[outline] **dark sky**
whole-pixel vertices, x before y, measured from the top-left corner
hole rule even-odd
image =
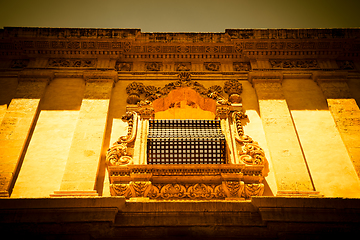
[[[169,0],[38,0],[0,0],[0,29],[6,26],[19,27],[65,27],[88,28],[139,28],[144,32],[222,32],[230,28],[337,28],[360,27],[360,0],[304,0],[300,1],[290,0]]]

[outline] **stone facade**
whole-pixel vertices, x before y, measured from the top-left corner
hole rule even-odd
[[[137,29],[66,29],[44,28],[4,28],[0,33],[0,195],[4,204],[0,209],[4,216],[0,221],[15,230],[13,214],[19,214],[23,233],[66,234],[70,237],[76,234],[70,228],[61,232],[46,213],[51,212],[60,216],[55,222],[77,222],[84,237],[113,238],[121,236],[146,237],[131,231],[133,227],[148,226],[145,232],[160,231],[151,237],[172,237],[178,231],[181,236],[222,236],[219,232],[201,226],[218,226],[227,238],[240,233],[234,228],[246,229],[242,236],[279,238],[298,233],[292,222],[296,222],[304,228],[311,222],[319,224],[303,231],[305,235],[322,232],[329,226],[336,225],[335,233],[350,233],[359,226],[359,211],[355,204],[360,196],[360,72],[360,29],[354,29],[229,29],[222,33],[144,33]],[[148,164],[148,141],[150,121],[176,119],[198,121],[217,120],[225,140],[224,164]],[[33,232],[26,224],[39,222],[52,225],[53,232],[47,232],[43,226]],[[112,222],[108,235],[101,232],[98,222]],[[25,210],[27,206],[41,217],[32,220]],[[347,206],[345,212],[332,207],[334,203]],[[94,233],[82,224],[87,222],[94,225]],[[312,210],[319,213],[318,219],[311,220]],[[189,144],[188,156],[196,155]],[[78,219],[75,213],[84,213],[86,217]],[[62,217],[68,210],[72,212],[71,217]],[[45,204],[41,211],[37,204]],[[278,211],[285,211],[287,215],[280,215]],[[80,204],[89,204],[83,210]]]

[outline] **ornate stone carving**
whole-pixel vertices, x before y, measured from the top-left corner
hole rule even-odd
[[[273,68],[301,68],[310,69],[319,68],[317,60],[270,60],[270,64],[272,67]]]
[[[244,188],[244,182],[240,181],[223,181],[222,183],[223,189],[225,193],[227,198],[241,198],[242,193]]]
[[[221,119],[227,118],[229,116],[230,112],[230,107],[228,106],[217,106],[216,111],[216,117],[220,118]]]
[[[240,103],[242,99],[240,96],[240,95],[242,92],[242,84],[237,80],[233,79],[225,82],[224,86],[224,90],[229,96],[229,101],[233,103]]]
[[[113,196],[123,196],[128,199],[134,197],[142,197],[160,200],[177,200],[181,199],[186,200],[200,200],[223,199],[249,199],[253,196],[262,196],[264,189],[264,184],[260,183],[245,184],[243,181],[223,181],[222,184],[206,184],[202,183],[188,184],[171,183],[165,184],[154,184],[150,181],[132,181],[127,184],[111,184],[110,188]]]
[[[12,60],[11,63],[11,68],[22,68],[27,67],[28,63],[29,65],[29,60],[27,59],[14,59],[16,60]]]
[[[250,63],[246,62],[234,62],[233,65],[234,70],[237,71],[250,71]]]
[[[220,63],[218,62],[207,62],[203,64],[205,65],[204,66],[206,70],[213,71],[219,71],[220,69]]]
[[[191,65],[191,63],[189,62],[179,62],[181,63],[176,63],[176,71],[190,71]]]
[[[158,165],[138,165],[116,166],[110,166],[109,170],[111,183],[110,187],[112,196],[123,196],[127,198],[138,197],[142,197],[159,200],[174,200],[178,199],[187,200],[201,200],[224,199],[248,199],[252,196],[260,196],[263,192],[263,184],[261,184],[262,177],[261,173],[264,166],[252,166],[248,171],[246,164],[227,164],[201,165],[194,164],[185,167],[178,165],[170,165],[165,167]],[[203,180],[205,176],[213,179],[212,183],[204,182]],[[162,179],[159,183],[156,179]],[[246,179],[251,179],[248,183]]]
[[[255,183],[251,184],[245,184],[244,190],[242,194],[242,196],[246,199],[248,199],[253,196],[262,196],[264,191],[264,184],[260,183]]]
[[[55,59],[49,59],[48,66],[51,67],[95,67],[95,59],[65,59],[57,58]]]
[[[121,165],[132,164],[132,157],[130,153],[128,151],[128,144],[132,143],[135,139],[136,134],[137,130],[137,113],[135,112],[127,112],[122,118],[123,121],[127,121],[128,123],[128,131],[126,136],[121,136],[108,150],[106,156],[106,160],[109,166],[117,165]]]
[[[137,104],[140,100],[140,96],[144,91],[144,85],[141,83],[135,82],[133,82],[126,87],[126,91],[129,96],[128,95],[127,102],[129,104]]]
[[[336,61],[340,69],[345,70],[351,70],[355,69],[355,67],[353,61]]]
[[[252,140],[252,138],[244,134],[243,128],[240,120],[248,117],[242,112],[236,111],[232,113],[232,120],[234,121],[236,128],[236,132],[235,139],[238,143],[239,144],[238,149],[239,159],[241,163],[244,163],[250,165],[266,165],[267,167],[267,161],[265,157],[265,154],[263,150],[258,144],[258,143]]]
[[[116,62],[116,63],[115,67],[117,71],[131,71],[132,69],[132,63],[126,62]]]
[[[152,118],[155,113],[154,109],[152,105],[152,102],[148,100],[144,100],[146,101],[142,101],[138,102],[138,108],[137,112],[139,113],[142,118]]]
[[[145,93],[145,100],[151,102],[159,98],[167,95],[171,91],[178,88],[183,87],[189,87],[193,89],[202,95],[212,98],[218,101],[218,104],[223,105],[229,105],[228,101],[222,96],[222,90],[221,86],[215,85],[209,88],[204,87],[203,85],[196,81],[191,81],[191,73],[183,71],[179,73],[177,81],[167,84],[163,87],[145,86],[141,83],[134,82],[127,86],[126,90],[129,95],[127,102],[130,104],[134,104],[138,103],[141,99],[141,94]]]
[[[252,165],[263,165],[265,162],[265,154],[262,148],[255,142],[251,143],[247,143],[242,146],[242,151],[239,151],[240,159],[241,162]]]
[[[146,70],[147,71],[160,71],[162,66],[162,63],[160,62],[149,62],[145,64]]]
[[[161,167],[161,165],[132,165],[111,171],[110,177],[118,177],[129,176],[132,174],[140,173],[145,174],[150,174],[153,176],[171,176],[175,177],[192,176],[201,176],[199,177],[208,176],[221,176],[224,174],[241,175],[243,174],[244,166],[242,165],[230,164],[226,165],[224,164],[207,166],[202,164],[198,165],[194,164],[183,169],[183,166],[175,165],[170,165],[165,168]],[[261,167],[259,166],[258,168],[254,169],[251,175],[257,175],[261,173]]]

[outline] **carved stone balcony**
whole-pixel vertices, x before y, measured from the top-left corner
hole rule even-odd
[[[245,134],[240,120],[247,117],[242,110],[241,97],[242,85],[236,80],[227,81],[223,90],[229,95],[229,100],[222,96],[222,87],[217,85],[207,88],[197,82],[192,81],[189,73],[184,72],[179,75],[179,80],[174,83],[169,83],[163,89],[152,86],[145,86],[141,83],[131,83],[127,89],[129,95],[128,102],[133,105],[127,107],[129,111],[122,119],[128,122],[128,131],[126,136],[121,136],[107,152],[107,161],[110,183],[110,191],[113,196],[123,196],[127,198],[144,198],[158,200],[197,200],[230,199],[243,200],[262,195],[264,191],[263,181],[268,172],[268,164],[263,150],[253,139]],[[142,100],[142,94],[147,98]]]
[[[160,200],[200,200],[223,199],[238,199],[236,200],[248,199],[252,196],[261,196],[264,190],[264,183],[262,185],[264,165],[259,165],[251,166],[244,164],[183,164],[179,165],[139,165],[109,166],[108,169],[111,183],[110,188],[112,195],[121,196],[128,198],[137,198],[139,197]]]

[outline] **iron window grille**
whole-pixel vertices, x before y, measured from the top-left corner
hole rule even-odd
[[[147,163],[150,164],[225,164],[225,137],[221,130],[220,121],[218,120],[149,120],[149,132],[147,138]]]

